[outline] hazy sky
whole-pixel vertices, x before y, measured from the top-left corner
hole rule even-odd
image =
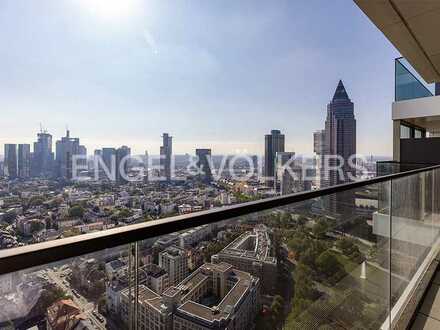
[[[263,153],[264,135],[272,129],[279,129],[286,134],[286,151],[312,154],[313,130],[323,129],[327,104],[332,97],[339,79],[343,80],[350,97],[355,104],[357,127],[358,152],[367,154],[390,155],[392,150],[391,103],[394,95],[393,78],[394,67],[393,59],[400,55],[351,0],[289,0],[283,1],[240,0],[0,0],[0,108],[2,113],[0,143],[32,143],[41,123],[58,140],[68,124],[72,135],[81,139],[91,152],[97,147],[129,145],[136,154],[147,150],[152,154],[158,154],[162,131],[174,136],[173,152],[178,153],[193,153],[196,147],[212,148],[214,154],[241,152]]]

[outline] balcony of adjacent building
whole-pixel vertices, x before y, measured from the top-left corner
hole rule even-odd
[[[393,140],[394,138],[394,160],[402,163],[427,164],[436,164],[440,163],[440,126],[440,85],[437,83],[428,84],[417,72],[406,59],[402,58],[395,59],[395,101],[392,105],[392,117],[394,129]]]

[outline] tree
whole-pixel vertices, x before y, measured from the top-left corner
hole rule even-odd
[[[15,209],[14,211],[9,212],[4,215],[3,217],[3,221],[8,223],[11,224],[13,223],[17,216]]]
[[[274,321],[277,321],[280,317],[281,313],[282,315],[282,310],[283,306],[281,305],[279,301],[274,300],[271,305],[271,309],[273,316]]]
[[[312,231],[313,235],[317,238],[320,239],[324,239],[326,234],[329,229],[329,225],[323,220],[321,219],[313,226]]]
[[[276,295],[271,305],[272,316],[273,320],[274,323],[277,324],[282,321],[284,313],[284,308],[285,304],[284,300],[280,295]]]
[[[306,299],[299,298],[294,300],[292,312],[293,316],[296,317],[300,315],[301,313],[305,312],[312,303],[312,301],[307,299]]]
[[[357,248],[353,242],[353,240],[349,238],[344,237],[344,238],[339,239],[336,244],[337,248],[341,250],[345,255],[351,254],[355,248]]]
[[[103,295],[98,299],[97,306],[98,304],[98,309],[99,313],[103,314],[106,313],[106,305],[107,301],[105,295]]]
[[[54,285],[50,284],[45,286],[42,291],[34,308],[33,312],[37,315],[44,315],[50,306],[57,301],[61,299],[66,299],[70,297],[61,289]]]
[[[308,221],[308,219],[304,216],[300,215],[297,219],[296,221],[299,226],[304,226]]]
[[[38,196],[33,196],[29,201],[29,206],[32,207],[39,206],[43,204],[44,200],[42,197]]]
[[[353,239],[347,238],[341,238],[343,239],[338,240],[336,244],[337,248],[341,250],[343,254],[352,260],[359,263],[366,259],[360,251],[357,245],[355,244]]]
[[[324,274],[327,279],[330,283],[335,284],[341,278],[345,275],[345,271],[343,267],[336,257],[330,251],[325,251],[318,257],[316,261],[316,265],[318,269],[320,275]]]
[[[126,208],[123,209],[118,212],[118,218],[120,219],[124,219],[129,217],[133,215],[133,212]]]
[[[297,266],[295,270],[294,283],[295,281],[295,299],[302,299],[311,300],[316,297],[315,292],[314,283],[312,279],[312,272],[310,268],[300,262]]]
[[[323,242],[316,240],[307,240],[307,248],[301,255],[299,260],[306,265],[312,269],[316,269],[316,261],[317,259],[321,254],[323,252],[327,249],[325,244]]]
[[[43,222],[35,221],[34,220],[31,224],[30,230],[32,234],[33,233],[39,231],[45,228],[45,226]]]
[[[75,218],[82,218],[84,214],[85,211],[83,207],[78,205],[71,207],[68,212],[70,217]]]

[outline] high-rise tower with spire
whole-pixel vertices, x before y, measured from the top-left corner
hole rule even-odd
[[[349,161],[351,156],[356,154],[356,120],[354,114],[354,105],[347,93],[343,83],[340,79],[331,102],[327,106],[327,117],[325,123],[325,128],[322,132],[323,136],[322,142],[323,142],[321,153],[319,156],[320,180],[320,187],[328,187],[349,182],[356,175],[355,160]],[[336,198],[329,198],[329,211],[340,213],[347,213],[354,205],[354,198],[349,194],[339,194],[337,195],[344,200],[339,200]]]
[[[327,116],[325,124],[325,137],[324,150],[323,154],[328,157],[328,163],[330,167],[334,167],[338,165],[342,165],[342,172],[337,170],[332,169],[327,166],[326,171],[322,174],[326,176],[322,179],[325,186],[332,186],[350,181],[349,174],[356,175],[355,168],[350,166],[349,159],[352,155],[356,154],[356,120],[354,114],[354,105],[348,95],[343,83],[340,79],[331,102],[327,106]],[[339,156],[340,160],[343,164],[339,164],[335,156]]]

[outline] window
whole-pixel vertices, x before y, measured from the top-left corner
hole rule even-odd
[[[411,128],[407,126],[403,125],[401,125],[400,128],[400,138],[402,139],[406,139],[411,138]]]

